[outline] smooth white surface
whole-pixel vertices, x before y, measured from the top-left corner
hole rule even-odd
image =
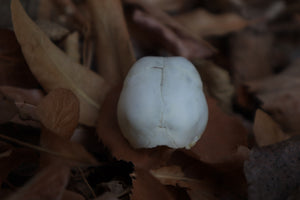
[[[149,148],[164,145],[174,148],[189,148],[195,144],[203,132],[206,126],[208,118],[208,110],[206,100],[202,88],[202,83],[199,75],[193,64],[184,58],[180,57],[144,57],[135,63],[129,72],[125,80],[118,104],[118,121],[123,134],[133,147],[138,148]]]

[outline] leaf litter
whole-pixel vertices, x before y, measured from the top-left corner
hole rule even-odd
[[[159,1],[137,0],[126,0],[102,1],[90,0],[74,1],[40,0],[38,5],[39,13],[36,18],[30,19],[28,15],[33,16],[29,8],[24,9],[18,0],[12,0],[11,5],[13,32],[5,27],[0,30],[0,108],[0,193],[1,199],[99,199],[103,200],[130,199],[210,199],[295,199],[299,198],[298,141],[299,89],[297,79],[299,75],[299,5],[292,1],[225,1],[163,0]],[[182,56],[192,60],[201,76],[209,108],[209,122],[201,138],[191,150],[160,147],[149,149],[133,149],[123,136],[117,122],[116,110],[122,83],[131,65],[139,58],[146,55],[159,56]]]

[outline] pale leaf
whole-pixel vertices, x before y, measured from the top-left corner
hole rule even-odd
[[[67,55],[52,43],[49,39],[28,16],[18,0],[13,0],[11,5],[12,19],[16,36],[20,44],[25,58],[32,72],[46,91],[50,91],[58,87],[70,89],[78,98],[80,102],[80,122],[87,125],[91,126],[95,125],[96,119],[98,115],[98,111],[105,96],[108,89],[108,87],[102,77],[101,77],[77,63],[72,61]]]

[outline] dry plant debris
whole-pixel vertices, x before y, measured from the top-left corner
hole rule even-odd
[[[214,200],[221,199],[244,200],[264,200],[299,199],[300,193],[299,149],[300,113],[300,50],[300,5],[298,1],[276,0],[261,1],[253,0],[218,0],[212,1],[176,0],[12,0],[10,10],[7,2],[0,6],[3,19],[11,19],[12,24],[0,19],[0,199],[11,200],[23,199],[88,200],[154,200]],[[209,110],[208,124],[201,138],[191,150],[173,149],[163,146],[150,149],[134,149],[123,136],[117,121],[117,104],[124,79],[133,63],[143,56],[182,56],[193,62],[202,78]]]

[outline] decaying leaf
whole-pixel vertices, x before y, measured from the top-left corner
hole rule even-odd
[[[286,199],[299,189],[300,181],[299,164],[300,144],[300,140],[299,135],[295,137],[290,139],[276,144],[264,147],[258,148],[253,148],[251,151],[249,161],[246,162],[244,169],[248,184],[249,184],[248,193],[249,200],[277,200]]]
[[[175,19],[184,26],[195,35],[199,37],[209,36],[214,35],[223,35],[231,32],[238,31],[244,28],[248,25],[248,21],[240,16],[236,14],[232,13],[228,13],[220,14],[216,15],[202,9],[196,9],[192,11],[185,14],[175,16]]]
[[[88,0],[88,2],[92,16],[93,16],[94,27],[96,31],[97,41],[97,60],[99,65],[98,70],[105,80],[114,86],[122,82],[126,75],[129,69],[133,64],[135,62],[135,58],[130,40],[126,25],[122,8],[121,1],[119,0]]]
[[[209,117],[207,126],[205,131],[198,142],[196,144],[191,150],[197,155],[199,159],[207,163],[214,164],[232,162],[232,158],[236,159],[238,165],[242,165],[244,156],[244,153],[238,153],[239,147],[242,146],[247,146],[247,131],[241,122],[237,117],[228,115],[223,112],[216,104],[216,101],[209,97],[207,97],[208,104],[209,110]],[[238,156],[236,157],[232,155]]]
[[[40,103],[37,108],[37,115],[44,126],[48,129],[57,134],[61,137],[68,139],[70,139],[75,129],[78,124],[79,114],[79,102],[77,98],[70,90],[59,88],[60,89],[55,89],[50,92]]]
[[[108,87],[103,79],[98,75],[77,63],[73,62],[68,56],[51,42],[48,38],[27,15],[18,0],[13,0],[11,6],[14,29],[15,33],[20,44],[25,58],[32,72],[44,88],[48,92],[56,88],[68,88],[77,96],[80,102],[80,122],[90,126],[94,126],[98,115],[98,111],[105,96],[108,89]]]
[[[69,168],[64,165],[60,163],[61,164],[56,163],[55,165],[51,165],[47,167],[42,170],[37,174],[23,187],[7,199],[5,200],[17,200],[21,199],[26,200],[43,200],[47,199],[56,200],[60,200],[62,196],[68,181],[69,177]]]
[[[257,110],[256,112],[253,130],[257,144],[261,147],[261,146],[265,146],[277,143],[289,138],[289,136],[282,131],[280,127],[271,117],[261,110]]]

